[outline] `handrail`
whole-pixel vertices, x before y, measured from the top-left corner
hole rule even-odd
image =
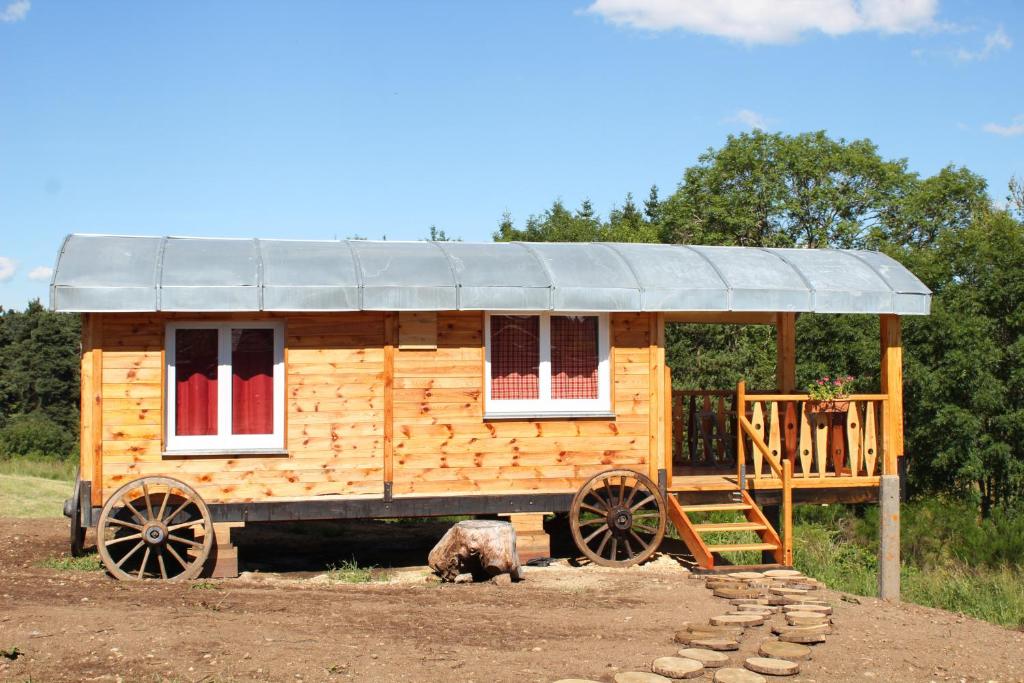
[[[748,390],[746,394],[750,400],[769,401],[808,401],[812,400],[808,394],[761,393]],[[889,397],[885,394],[851,394],[835,400],[842,401],[886,401]]]
[[[781,478],[783,475],[783,471],[781,465],[777,463],[772,455],[768,446],[756,432],[751,424],[744,414],[738,417],[740,425],[753,444],[762,454],[767,460],[773,471]]]

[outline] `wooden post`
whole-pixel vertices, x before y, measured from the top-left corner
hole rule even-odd
[[[796,353],[795,330],[796,313],[777,313],[776,318],[776,329],[777,357],[776,374],[777,388],[780,393],[790,393],[796,390]]]
[[[93,433],[92,352],[92,314],[82,314],[81,335],[80,382],[80,451],[79,478],[84,481],[92,481],[93,460],[92,455]]]
[[[788,458],[782,461],[783,469],[782,512],[783,565],[792,566],[793,562],[792,487],[793,464]]]
[[[394,387],[395,346],[397,334],[397,315],[392,312],[385,312],[384,317],[384,354],[383,389],[384,397],[383,452],[384,486],[385,498],[390,498],[393,481],[393,443],[394,409],[393,391]]]
[[[650,313],[649,342],[649,440],[648,475],[653,481],[658,482],[658,471],[664,464],[665,422],[665,412],[662,404],[666,399],[665,389],[664,314]]]
[[[903,433],[902,355],[901,322],[897,315],[881,315],[880,320],[881,354],[881,391],[889,397],[884,410],[883,432],[886,439],[882,474],[897,474],[897,458],[904,454]]]
[[[664,465],[666,472],[666,487],[671,491],[673,474],[673,459],[675,436],[674,430],[673,409],[673,400],[671,370],[666,364],[664,370],[664,382],[666,397],[664,403],[664,410],[665,438],[664,446],[665,452],[664,461]]]
[[[86,315],[83,321],[80,392],[82,417],[80,451],[80,479],[91,482],[91,502],[93,506],[103,505],[102,459],[103,455],[103,440],[102,389],[103,361],[101,317],[96,313]]]
[[[740,488],[745,488],[745,461],[744,438],[743,431],[740,426],[741,418],[745,417],[746,390],[744,380],[739,380],[737,387],[735,403],[736,419],[736,436],[737,440],[736,449],[737,482]]]

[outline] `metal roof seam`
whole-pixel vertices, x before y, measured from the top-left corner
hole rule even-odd
[[[811,296],[811,310],[814,310],[817,303],[817,291],[810,281],[797,266],[775,249],[760,247],[755,247],[759,250],[770,254],[781,260],[795,272],[807,288]]]
[[[677,245],[696,254],[708,264],[722,282],[726,289],[727,297],[727,310],[732,310],[733,298],[733,288],[731,282],[726,278],[724,274],[717,266],[707,255],[696,249],[694,245]]]
[[[525,242],[516,241],[511,243],[521,247],[529,253],[537,262],[548,278],[549,286],[548,306],[547,310],[553,310],[554,306],[554,291],[556,287],[553,275],[546,263],[536,251]]]
[[[364,294],[365,284],[365,280],[361,262],[357,251],[353,245],[351,240],[343,240],[349,250],[353,260],[357,282],[358,302],[359,310],[365,310]]]
[[[60,264],[61,259],[63,256],[68,243],[72,236],[71,234],[67,234],[63,240],[54,263],[54,267],[50,277],[49,288],[50,308],[55,310],[56,304],[56,279]]]
[[[256,272],[257,302],[258,310],[264,311],[264,289],[265,285],[264,272],[264,267],[261,244],[259,238],[253,238],[256,256]]]
[[[461,283],[456,275],[454,266],[451,260],[451,257],[447,250],[442,246],[441,242],[434,240],[426,240],[435,245],[443,254],[450,273],[455,291],[455,310],[461,310]]]
[[[159,243],[154,261],[154,273],[153,277],[154,285],[154,310],[158,311],[162,310],[162,283],[165,249],[169,238],[167,237],[162,237]]]
[[[897,310],[897,290],[887,278],[871,263],[866,259],[863,258],[853,250],[842,249],[844,250],[836,250],[842,253],[847,254],[865,265],[889,288],[890,292],[891,310],[895,313]]]
[[[631,262],[620,252],[615,247],[615,243],[594,242],[589,244],[600,246],[610,251],[621,261],[625,264],[636,284],[636,288],[640,295],[640,308],[644,310],[644,288],[636,271]]]

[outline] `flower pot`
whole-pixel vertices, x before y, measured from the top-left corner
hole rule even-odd
[[[850,401],[845,399],[835,399],[831,400],[808,400],[808,411],[812,413],[833,414],[844,414],[849,412],[850,405]]]

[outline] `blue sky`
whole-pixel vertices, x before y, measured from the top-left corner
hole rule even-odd
[[[835,137],[873,139],[886,157],[908,157],[912,169],[929,175],[948,163],[964,165],[988,178],[994,199],[1002,199],[1011,174],[1024,175],[1024,2],[929,0],[607,0],[430,3],[420,2],[116,2],[0,0],[0,305],[21,308],[30,297],[46,297],[46,280],[61,239],[68,232],[245,236],[423,238],[432,224],[466,240],[487,240],[506,209],[519,222],[559,197],[572,207],[588,196],[603,215],[630,191],[641,198],[655,182],[668,194],[700,152],[751,126],[790,133],[824,128]]]

